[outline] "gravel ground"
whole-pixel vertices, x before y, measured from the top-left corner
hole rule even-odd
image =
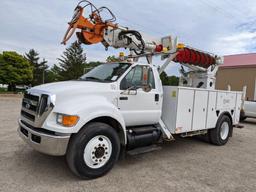
[[[119,161],[116,165],[106,176],[93,180],[80,180],[72,174],[66,164],[64,157],[53,157],[41,154],[35,151],[23,142],[18,136],[16,132],[21,99],[17,97],[0,97],[0,191],[59,191],[63,192],[68,191],[98,191],[102,192],[107,191],[198,191],[206,192],[211,191],[235,191],[239,192],[246,191],[256,192],[256,120],[249,119],[244,124],[244,129],[235,129],[233,136],[225,146],[219,147],[211,145],[205,142],[190,138],[182,139],[177,140],[168,144],[163,144],[161,150],[156,151],[135,156],[128,156],[125,160]]]

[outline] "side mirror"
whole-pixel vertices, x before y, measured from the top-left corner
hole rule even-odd
[[[149,72],[150,68],[146,66],[143,67],[143,72],[142,76],[143,74],[142,78],[143,76],[142,83],[142,90],[146,92],[150,92],[152,89],[152,87],[149,83]]]
[[[142,90],[145,92],[150,92],[152,90],[152,86],[149,84],[147,85],[142,87]]]

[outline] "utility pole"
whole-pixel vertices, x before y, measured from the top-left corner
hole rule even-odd
[[[45,69],[43,69],[43,85],[45,82]]]
[[[42,82],[44,85],[45,81],[45,68],[43,68],[43,73]],[[45,60],[45,58],[43,58],[43,62],[46,63],[47,63]]]

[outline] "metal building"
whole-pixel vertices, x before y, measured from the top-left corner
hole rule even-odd
[[[227,90],[229,84],[231,86],[231,90],[238,91],[242,91],[243,87],[243,86],[247,86],[246,99],[249,100],[256,100],[256,53],[251,53],[247,54],[243,54],[233,55],[224,56],[224,64],[220,66],[216,77],[216,88],[218,89],[222,89]]]

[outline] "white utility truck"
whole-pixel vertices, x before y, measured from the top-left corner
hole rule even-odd
[[[179,135],[183,137],[198,135],[206,135],[212,144],[219,145],[224,145],[232,135],[233,127],[239,123],[242,92],[225,91],[215,90],[215,75],[219,65],[223,62],[221,58],[177,43],[177,38],[173,39],[169,36],[156,41],[146,41],[138,31],[130,30],[112,23],[115,17],[111,11],[104,7],[98,9],[87,1],[83,1],[75,8],[75,13],[64,39],[63,44],[69,39],[77,27],[82,30],[76,34],[80,42],[86,44],[93,44],[102,42],[105,47],[124,48],[130,49],[131,53],[127,58],[121,55],[120,62],[108,63],[102,63],[77,80],[47,84],[35,87],[28,90],[23,99],[18,131],[21,138],[36,150],[46,154],[58,156],[66,155],[67,162],[73,173],[82,178],[95,178],[105,174],[111,169],[121,154],[125,152],[152,146],[164,140],[174,140],[173,135]],[[180,86],[163,86],[159,77],[161,73],[171,61],[181,63],[181,69]],[[156,56],[161,56],[161,60],[166,60],[163,65],[153,65],[151,59]],[[83,11],[85,7],[90,7],[92,11],[88,18],[83,17]],[[101,15],[102,11],[107,11],[113,18],[104,21]],[[149,63],[137,63],[139,57],[145,57]],[[82,6],[84,2],[88,3]]]

